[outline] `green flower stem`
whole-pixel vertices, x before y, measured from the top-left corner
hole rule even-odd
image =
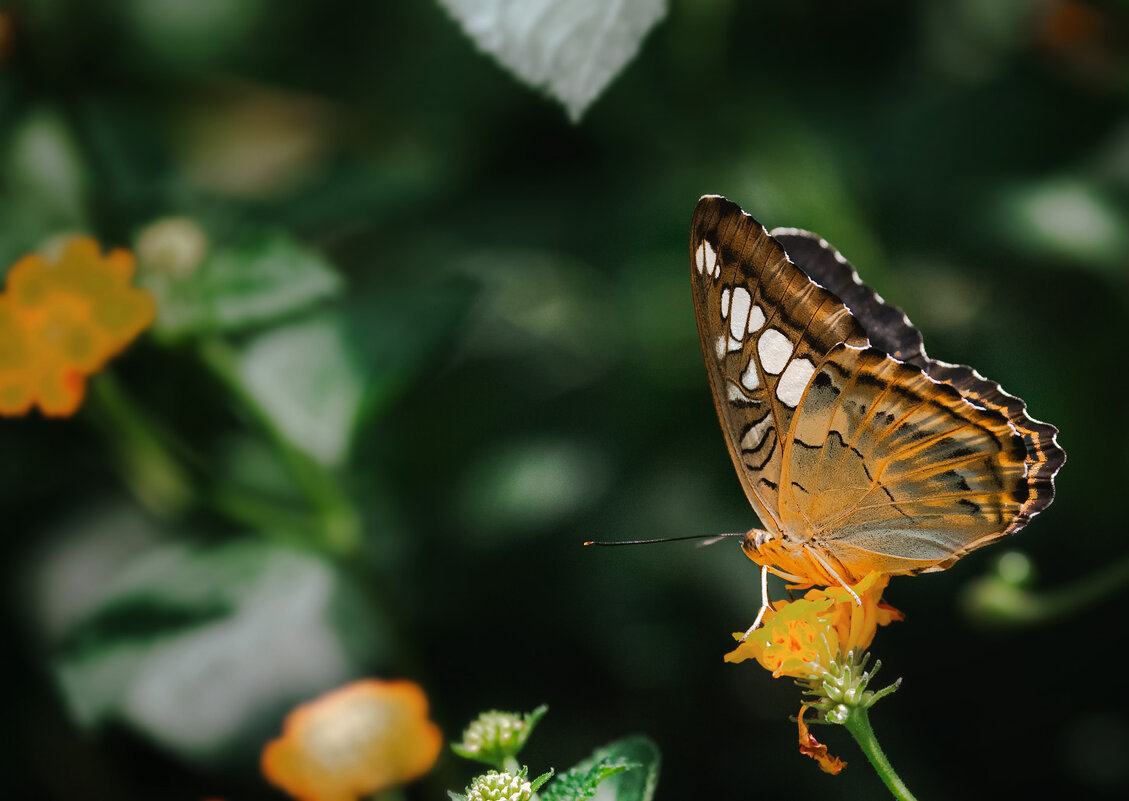
[[[204,470],[199,457],[155,422],[110,372],[98,374],[91,384],[84,414],[100,432],[111,449],[114,462],[123,483],[141,505],[154,514],[163,517],[175,516],[197,500],[203,500],[231,518],[283,541],[299,544],[309,539],[308,532],[316,528],[317,523],[308,513],[279,506],[276,502],[234,488],[222,487],[205,495],[193,477],[192,470]]]
[[[875,736],[869,721],[867,707],[860,705],[851,707],[844,725],[854,738],[882,780],[894,797],[903,801],[915,801],[914,797],[893,769]]]
[[[191,503],[195,494],[193,482],[187,470],[173,454],[167,433],[159,430],[157,426],[109,372],[103,372],[90,382],[90,392],[85,411],[87,416],[105,438],[113,452],[115,464],[125,485],[146,509],[161,517],[175,515]]]
[[[334,475],[310,456],[294,446],[245,387],[238,374],[237,355],[227,342],[218,337],[207,337],[200,340],[199,351],[202,362],[228,387],[244,409],[267,435],[315,511],[317,520],[315,535],[326,548],[339,555],[346,555],[355,551],[360,545],[360,516],[351,500],[341,489]]]
[[[270,498],[237,489],[221,487],[209,494],[208,500],[213,508],[230,519],[283,543],[301,545],[309,541],[309,532],[317,528],[318,522],[307,510],[287,507]]]

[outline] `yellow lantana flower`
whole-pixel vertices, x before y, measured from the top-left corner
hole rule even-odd
[[[267,744],[262,755],[262,772],[267,779],[301,801],[354,801],[383,789],[410,781],[428,771],[438,756],[442,740],[438,727],[428,719],[428,701],[421,687],[410,681],[363,680],[344,686],[292,711],[285,720],[283,736]]]
[[[75,236],[66,241],[57,259],[49,260],[41,254],[26,255],[8,271],[6,291],[0,294],[0,415],[23,415],[35,404],[47,416],[73,415],[83,400],[86,377],[98,371],[154,320],[156,305],[149,293],[130,286],[134,268],[133,257],[125,250],[114,250],[103,258],[98,243],[87,237]]]
[[[753,658],[776,677],[787,676],[794,678],[811,700],[803,705],[798,718],[800,751],[816,760],[826,773],[839,773],[847,763],[827,753],[827,748],[811,735],[803,715],[809,708],[817,710],[820,722],[842,724],[850,728],[865,718],[866,709],[880,698],[896,689],[898,683],[877,692],[867,691],[867,684],[877,670],[865,671],[866,652],[879,627],[904,618],[899,611],[880,601],[889,580],[889,575],[872,572],[850,590],[842,586],[810,590],[800,599],[785,603],[765,613],[762,627],[748,634],[734,634],[740,643],[736,649],[725,656],[727,662],[739,662]]]
[[[853,588],[859,602],[843,586],[809,590],[801,599],[779,605],[778,609],[766,611],[762,627],[750,634],[736,649],[725,656],[726,661],[735,663],[753,658],[776,677],[785,676],[808,680],[818,679],[850,653],[859,654],[869,647],[879,626],[904,618],[899,611],[881,602],[881,596],[889,580],[886,574],[870,573]],[[740,639],[744,633],[737,633],[734,638]]]

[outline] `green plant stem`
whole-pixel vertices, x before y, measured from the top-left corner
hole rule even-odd
[[[113,451],[114,460],[123,482],[142,505],[151,512],[162,517],[175,515],[191,503],[196,490],[188,472],[166,444],[167,437],[108,371],[99,375],[91,382],[87,408],[89,418],[102,434]]]
[[[360,545],[360,517],[353,502],[341,489],[334,475],[310,456],[293,445],[252,395],[246,389],[239,375],[237,354],[226,341],[218,337],[205,337],[199,342],[199,352],[202,362],[228,387],[244,409],[267,436],[315,511],[316,523],[314,534],[322,545],[338,555],[346,555],[355,551]]]
[[[903,801],[915,801],[915,798],[893,769],[875,736],[869,721],[867,707],[855,706],[851,710],[844,725],[854,738],[882,780],[894,797]]]
[[[298,543],[308,538],[316,523],[310,515],[280,506],[276,502],[233,488],[223,488],[205,495],[194,480],[190,467],[201,469],[198,456],[155,422],[111,373],[106,372],[97,376],[91,383],[85,414],[103,436],[111,450],[116,468],[123,483],[142,506],[155,515],[162,517],[174,516],[198,500],[204,500],[229,517],[285,542]]]
[[[294,545],[301,545],[308,541],[310,531],[316,528],[317,522],[306,509],[294,509],[271,498],[233,488],[222,487],[208,494],[207,500],[213,508],[232,520],[248,526],[255,531],[281,542]]]

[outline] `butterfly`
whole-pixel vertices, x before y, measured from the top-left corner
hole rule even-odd
[[[743,551],[766,570],[800,586],[855,584],[869,573],[910,574],[944,570],[973,550],[1020,529],[1054,500],[1054,477],[1065,461],[1054,426],[1030,418],[1024,402],[970,368],[934,360],[925,355],[921,334],[901,311],[863,284],[850,264],[821,237],[795,228],[769,231],[734,203],[720,196],[701,197],[691,223],[691,273],[696,319],[714,400],[729,451],[748,499],[764,527],[744,534]]]

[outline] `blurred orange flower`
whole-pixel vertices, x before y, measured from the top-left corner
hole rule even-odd
[[[766,612],[762,627],[751,633],[736,649],[725,656],[725,661],[737,663],[753,657],[775,677],[786,676],[808,680],[817,679],[828,670],[833,662],[840,662],[850,652],[860,653],[870,645],[878,627],[903,618],[898,610],[879,601],[890,576],[871,572],[853,588],[862,603],[857,603],[843,586],[809,590],[802,599],[782,604],[778,609]]]
[[[154,320],[156,305],[148,292],[130,286],[134,268],[133,257],[125,250],[114,250],[103,258],[96,240],[78,235],[67,240],[54,262],[37,253],[26,256],[14,264],[7,274],[7,288],[0,296],[0,415],[23,415],[36,404],[46,416],[65,416],[74,414],[83,399],[86,377],[98,371]]]
[[[15,29],[14,12],[10,9],[0,10],[0,66],[6,62],[14,47],[16,36]]]
[[[428,704],[423,690],[411,681],[362,680],[342,687],[292,711],[286,718],[282,737],[267,744],[262,755],[262,772],[267,779],[301,801],[352,801],[385,788],[409,781],[427,772],[437,759],[442,740],[438,727],[427,718]]]

